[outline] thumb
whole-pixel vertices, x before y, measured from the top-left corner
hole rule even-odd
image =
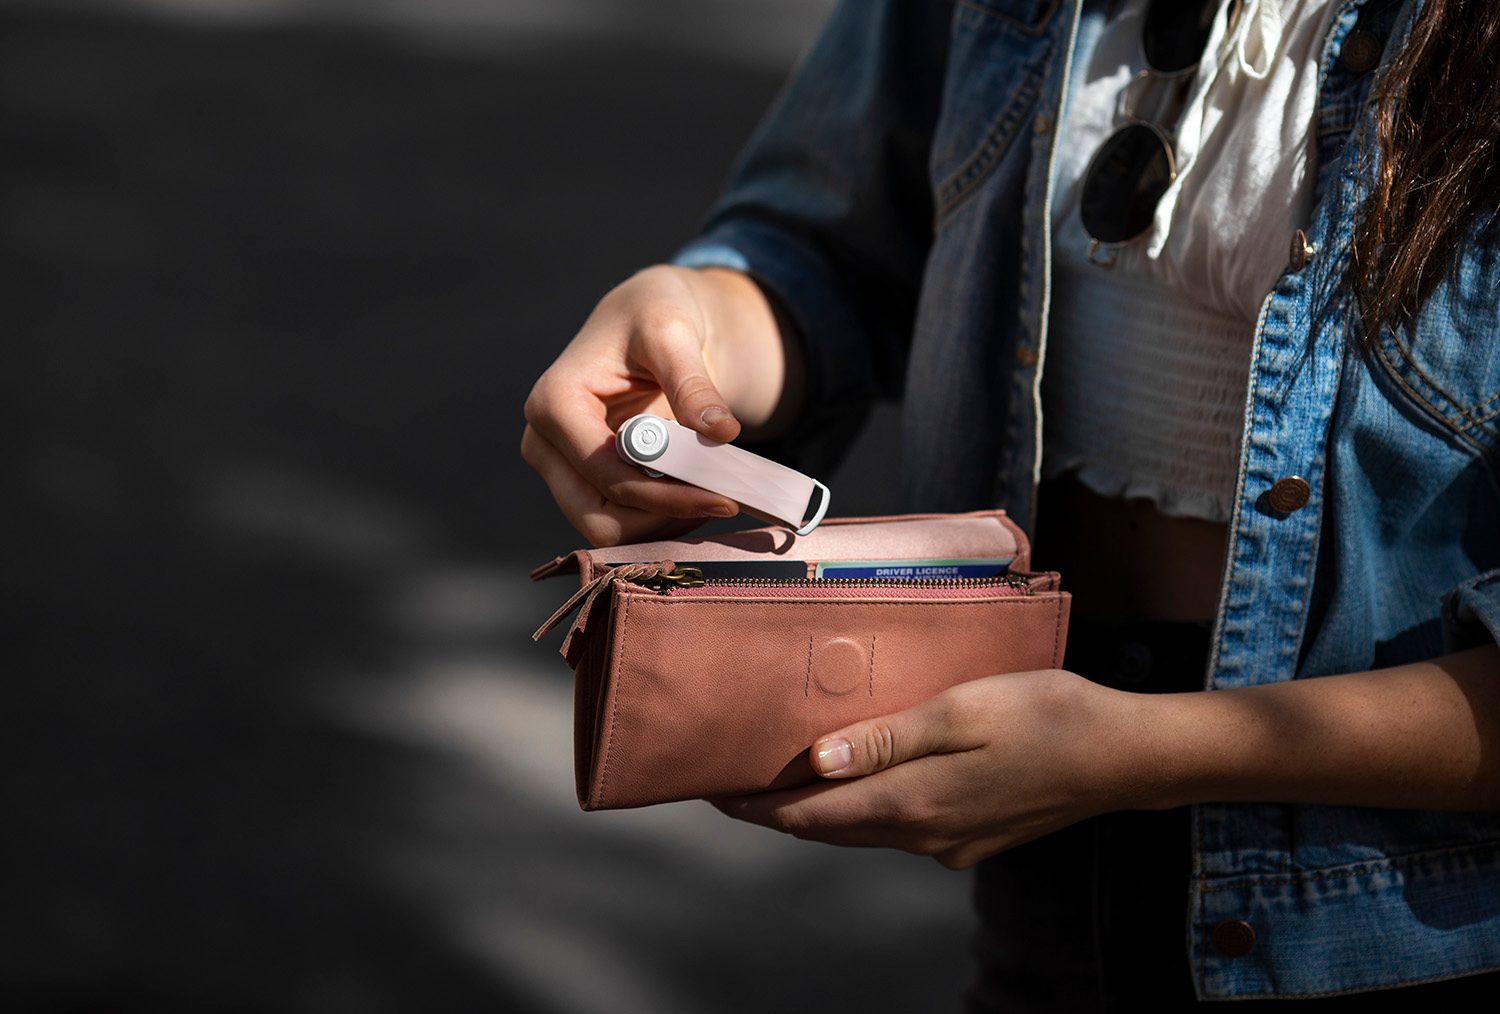
[[[729,442],[739,435],[740,425],[727,406],[726,401],[708,375],[707,366],[698,343],[691,339],[684,341],[659,342],[654,345],[648,366],[665,394],[673,415],[678,422],[716,441]]]
[[[952,738],[947,709],[936,707],[930,701],[905,711],[860,722],[817,740],[811,749],[810,756],[814,769],[824,777],[845,778],[867,775],[928,754],[948,749]]]

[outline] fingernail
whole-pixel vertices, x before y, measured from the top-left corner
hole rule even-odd
[[[819,773],[825,775],[835,774],[850,766],[852,759],[852,747],[848,740],[840,738],[824,741],[814,754],[814,764]]]
[[[708,516],[726,518],[735,516],[738,512],[738,508],[732,505],[720,504],[716,504],[704,508],[704,514]]]
[[[707,427],[711,427],[732,417],[726,408],[715,405],[704,410],[701,416],[702,423]]]

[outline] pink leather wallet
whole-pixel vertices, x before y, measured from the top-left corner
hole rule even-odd
[[[994,674],[1058,667],[1062,662],[1070,603],[1056,573],[1031,573],[1028,539],[1003,511],[830,519],[806,537],[777,527],[600,549],[580,549],[536,569],[532,579],[577,571],[581,587],[533,636],[539,638],[578,608],[561,650],[575,672],[575,770],[578,799],[587,811],[794,786],[815,780],[807,750],[817,738],[856,721],[902,710],[963,681]]]

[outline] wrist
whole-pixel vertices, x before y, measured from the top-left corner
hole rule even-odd
[[[1082,809],[1096,813],[1138,809],[1162,809],[1177,805],[1174,790],[1174,761],[1167,750],[1171,741],[1158,728],[1163,719],[1161,696],[1133,693],[1112,689],[1075,676],[1074,692],[1066,707],[1066,713],[1082,726],[1074,725],[1067,736],[1078,746],[1068,752],[1073,770],[1070,778]]]
[[[1254,755],[1256,730],[1227,721],[1219,694],[1201,691],[1184,693],[1144,694],[1119,692],[1124,701],[1118,706],[1113,731],[1119,743],[1115,751],[1121,759],[1112,788],[1116,809],[1168,809],[1219,798],[1234,774],[1244,775],[1245,757]]]

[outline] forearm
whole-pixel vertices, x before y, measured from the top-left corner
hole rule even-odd
[[[1500,808],[1500,648],[1491,645],[1427,661],[1385,669],[1253,687],[1197,693],[1135,697],[1124,733],[1132,739],[1128,762],[1118,773],[1121,794],[1141,807],[1158,808],[1208,801],[1266,801],[1424,809],[1481,810]]]

